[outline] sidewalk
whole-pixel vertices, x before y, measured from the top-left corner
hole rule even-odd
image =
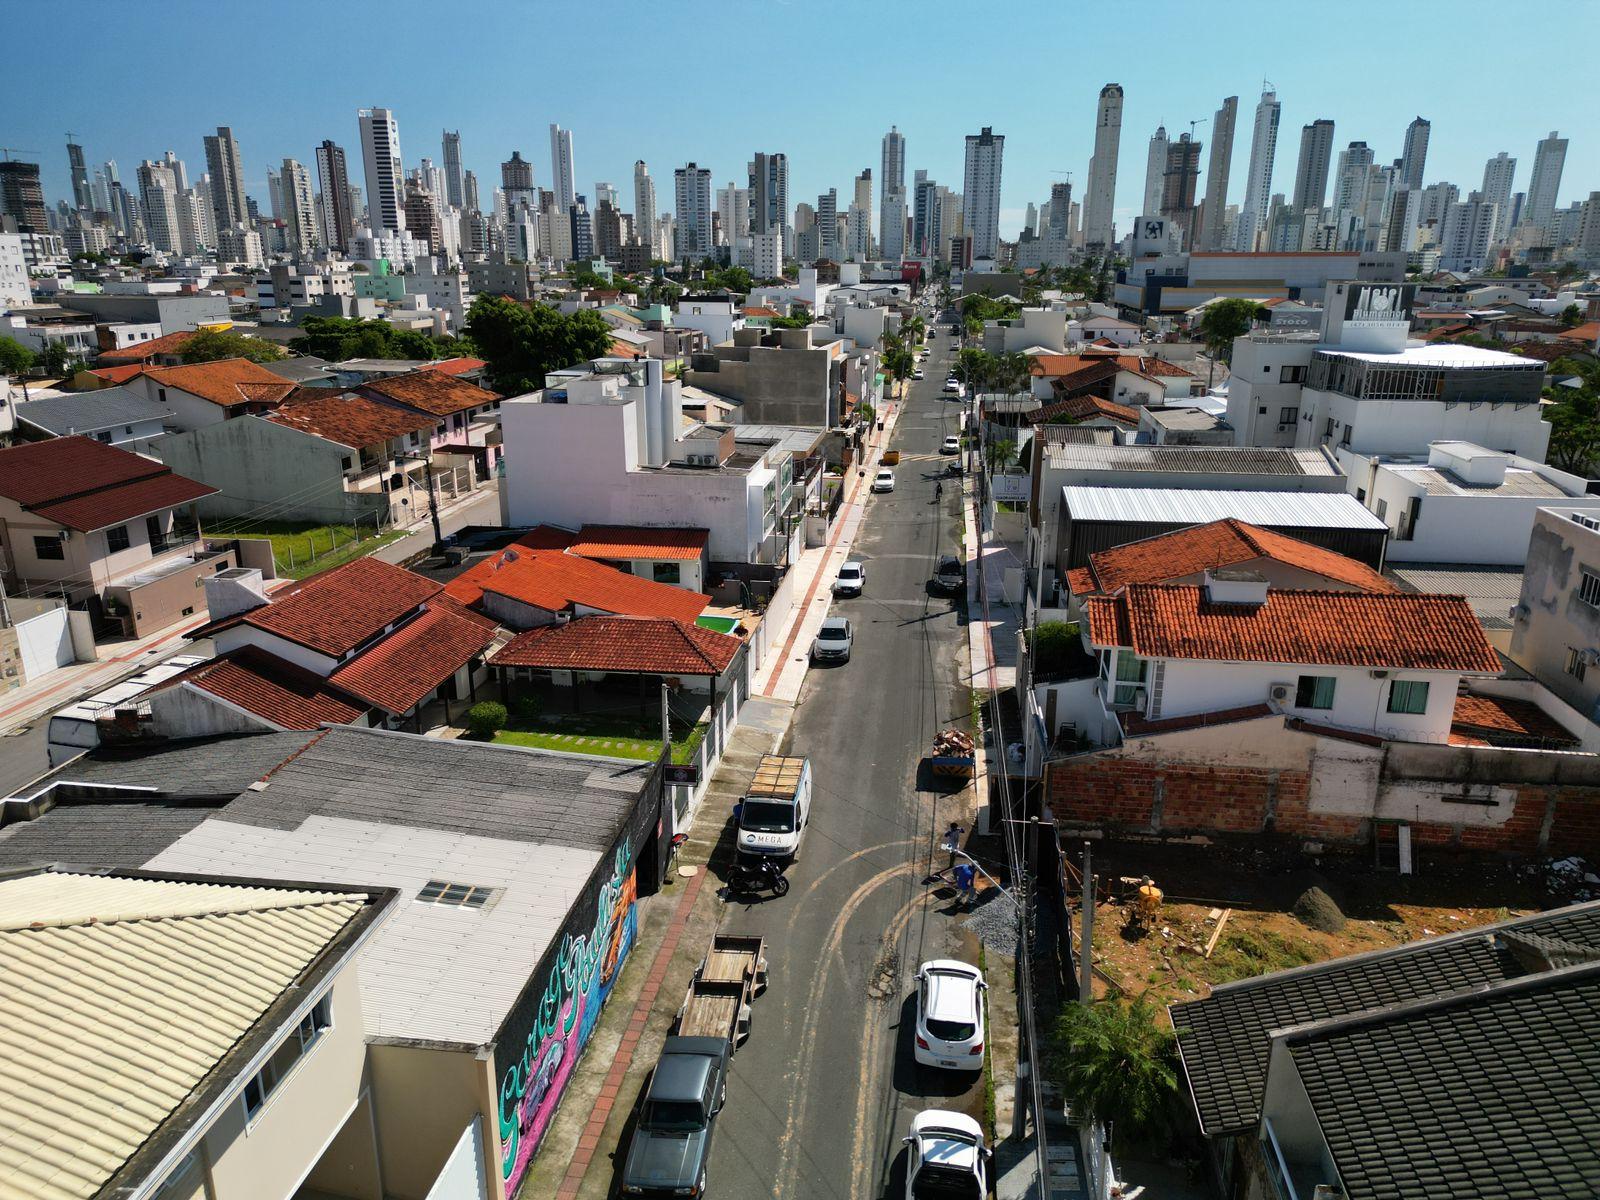
[[[775,647],[754,674],[753,695],[792,702],[797,701],[808,667],[809,647],[828,611],[832,585],[841,565],[849,559],[857,531],[864,516],[871,476],[907,402],[902,398],[888,402],[883,418],[884,430],[875,431],[846,486],[846,495],[827,543],[805,550],[790,568],[795,574],[796,604],[772,643]]]
[[[746,788],[760,756],[778,749],[794,711],[788,703],[752,697],[741,710],[740,719],[699,807],[689,838],[678,854],[673,875],[658,894],[639,904],[639,937],[606,1008],[601,1013],[589,1046],[521,1187],[519,1196],[571,1200],[608,1197],[613,1173],[605,1168],[602,1158],[627,1145],[624,1130],[648,1073],[658,1056],[704,944],[720,919],[716,886],[705,866],[728,830],[732,807]]]
[[[440,510],[440,523],[443,533],[447,535],[469,525],[485,525],[498,526],[500,522],[499,485],[498,481],[472,492]],[[430,516],[424,511],[422,518],[407,535],[374,551],[372,557],[398,565],[431,551],[434,543],[434,533]]]

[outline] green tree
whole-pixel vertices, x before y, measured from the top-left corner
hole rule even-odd
[[[274,343],[231,330],[210,329],[199,331],[185,343],[180,357],[184,363],[201,363],[225,359],[244,358],[257,363],[278,361],[286,358],[286,353]]]
[[[21,375],[32,368],[36,359],[34,352],[11,337],[0,336],[0,374]]]
[[[466,715],[468,728],[474,737],[487,741],[492,739],[497,732],[505,727],[508,719],[508,711],[502,703],[491,701],[482,701],[471,706]]]
[[[1179,1086],[1175,1035],[1159,1024],[1158,1009],[1143,995],[1131,1001],[1102,1000],[1089,1007],[1071,1003],[1061,1012],[1052,1031],[1049,1059],[1051,1077],[1060,1087],[1071,1109],[1108,1125],[1121,1145],[1152,1147],[1164,1145],[1172,1129]]]
[[[913,316],[902,324],[902,335],[911,343],[918,343],[924,340],[926,331],[926,321],[920,316]]]
[[[290,341],[289,348],[296,353],[318,357],[333,362],[356,358],[389,358],[427,361],[472,352],[471,344],[460,338],[434,338],[417,331],[397,329],[383,321],[311,316],[303,319],[301,336]]]
[[[612,342],[612,330],[595,310],[584,310],[568,315],[544,304],[524,306],[503,297],[484,295],[474,301],[465,326],[468,337],[488,364],[487,373],[494,389],[506,395],[517,395],[545,387],[545,375],[606,354]]]
[[[1545,419],[1551,427],[1546,461],[1559,469],[1586,476],[1592,476],[1600,466],[1600,366],[1571,358],[1561,358],[1550,365],[1548,377],[1564,380],[1545,389],[1545,397],[1552,402],[1545,409]],[[1569,384],[1574,378],[1579,382],[1576,388]]]
[[[50,341],[36,357],[36,365],[48,376],[64,376],[72,372],[79,364],[73,357],[66,343],[59,341]]]
[[[1199,326],[1201,337],[1213,357],[1218,357],[1230,363],[1234,339],[1248,334],[1256,318],[1268,316],[1267,311],[1255,301],[1247,298],[1235,297],[1220,300],[1206,305]]]
[[[989,475],[1002,474],[1017,461],[1017,445],[1013,439],[989,439],[984,446],[984,456]]]
[[[885,333],[882,338],[883,352],[881,358],[884,367],[897,381],[903,381],[910,376],[915,366],[915,359],[912,351],[907,348],[903,339],[892,333]]]
[[[1572,328],[1582,323],[1583,315],[1581,308],[1577,303],[1567,305],[1560,313],[1559,318],[1562,326],[1566,328]]]

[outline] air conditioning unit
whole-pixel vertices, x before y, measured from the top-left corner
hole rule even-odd
[[[1521,603],[1511,606],[1508,614],[1511,620],[1515,622],[1519,622],[1527,620],[1531,614],[1530,607]]]
[[[1579,661],[1586,665],[1594,665],[1600,662],[1600,650],[1592,648],[1581,650],[1578,655]]]
[[[1293,685],[1286,683],[1271,684],[1269,691],[1269,696],[1272,701],[1278,703],[1288,703],[1293,695]]]

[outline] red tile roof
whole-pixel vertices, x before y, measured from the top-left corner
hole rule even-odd
[[[214,494],[218,489],[172,472],[166,465],[80,435],[0,448],[0,493],[38,516],[65,527],[85,532],[104,528]]]
[[[387,400],[439,417],[446,417],[469,409],[489,407],[501,399],[498,393],[479,388],[450,374],[428,369],[423,369],[405,374],[370,380],[359,389],[381,400]]]
[[[1164,377],[1168,378],[1191,377],[1193,373],[1177,365],[1153,356],[1123,355],[1118,356],[1118,362],[1123,368],[1150,378]]]
[[[120,365],[93,369],[88,373],[111,384],[121,384],[142,374],[146,368],[141,362]]]
[[[520,634],[489,660],[496,665],[557,669],[674,675],[720,675],[732,662],[742,643],[736,638],[701,628],[690,622],[657,617],[585,616],[563,624],[540,627]]]
[[[496,632],[446,606],[430,605],[427,610],[329,676],[331,683],[397,716],[406,714],[472,658],[483,654],[493,640]]]
[[[296,386],[258,364],[242,358],[148,369],[143,373],[161,387],[175,388],[223,407],[250,405],[268,406],[277,403],[294,391]]]
[[[354,449],[371,446],[430,428],[437,422],[431,417],[380,403],[361,395],[324,388],[300,388],[273,411],[264,415],[266,419]]]
[[[742,315],[749,316],[771,318],[781,317],[781,313],[771,307],[760,305],[754,306],[745,306],[741,309]]]
[[[624,526],[584,525],[570,548],[571,553],[588,558],[626,560],[643,559],[692,561],[701,558],[707,546],[708,531],[703,529]]]
[[[615,614],[666,617],[692,622],[710,602],[709,596],[634,576],[599,562],[558,550],[536,550],[513,548],[482,561],[445,585],[446,592],[465,605],[478,605],[486,591],[557,614],[579,607]]]
[[[245,646],[196,666],[151,690],[159,691],[187,683],[286,730],[315,730],[323,724],[348,724],[363,715],[369,708],[315,673],[252,646]]]
[[[1600,321],[1590,321],[1564,331],[1557,335],[1563,341],[1578,341],[1592,347],[1600,336]]]
[[[1499,674],[1501,663],[1463,597],[1415,593],[1324,592],[1271,589],[1263,605],[1212,604],[1201,587],[1132,584],[1113,596],[1092,596],[1085,601],[1094,645],[1129,647],[1143,657],[1239,662],[1259,662]]]
[[[608,353],[610,357],[634,360],[648,357],[646,351],[619,339],[612,339]]]
[[[1388,593],[1400,591],[1396,585],[1362,563],[1295,538],[1228,518],[1162,534],[1091,554],[1089,566],[1069,571],[1069,584],[1076,595],[1114,592],[1131,583],[1163,583],[1212,569],[1237,566],[1265,557],[1361,590]]]
[[[267,604],[241,614],[240,621],[335,658],[347,653],[437,594],[442,585],[372,557],[362,557],[323,573],[313,575],[294,588],[279,593]],[[207,629],[224,627],[216,622]]]
[[[1579,741],[1567,729],[1532,702],[1506,697],[1463,694],[1457,697],[1452,720],[1452,735],[1460,734],[1470,741],[1537,741],[1576,745]]]
[[[103,352],[98,357],[98,361],[104,364],[139,364],[163,354],[178,354],[195,335],[196,331],[184,330],[160,336],[156,338],[118,349]]]
[[[1081,394],[1045,406],[1035,412],[1030,419],[1033,423],[1045,423],[1061,420],[1079,422],[1101,418],[1136,427],[1139,422],[1139,415],[1136,409],[1092,394]]]
[[[441,372],[454,376],[484,368],[488,365],[486,361],[475,357],[454,357],[429,364],[421,369]]]

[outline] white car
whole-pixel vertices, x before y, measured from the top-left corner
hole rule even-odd
[[[955,960],[932,960],[922,964],[917,975],[917,1009],[914,1058],[920,1065],[975,1072],[982,1068],[985,1030],[984,1014],[986,985],[982,973],[974,966]]]
[[[895,474],[893,470],[886,468],[878,470],[871,485],[871,491],[875,493],[885,493],[895,491]]]
[[[925,372],[919,367],[912,371],[911,378],[916,381],[919,381],[925,379]]]
[[[827,617],[823,622],[812,644],[811,657],[813,662],[832,661],[848,663],[853,645],[853,628],[848,619],[841,617]]]
[[[977,1121],[963,1114],[947,1110],[929,1109],[919,1113],[913,1118],[910,1135],[903,1140],[909,1145],[905,1195],[908,1200],[984,1200],[988,1195],[988,1173],[991,1155]]]
[[[944,393],[959,393],[961,389],[961,385],[959,381],[952,377],[947,379],[943,387]]]
[[[943,439],[939,453],[948,455],[959,454],[961,449],[961,441],[959,435],[948,435]]]
[[[836,596],[860,596],[864,590],[866,576],[863,562],[851,560],[842,564],[832,588]]]

